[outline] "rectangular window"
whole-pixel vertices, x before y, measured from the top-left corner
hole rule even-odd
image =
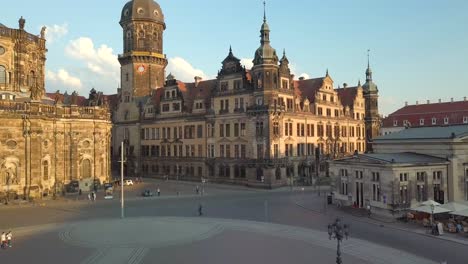
[[[278,144],[274,144],[274,158],[279,158],[279,146]]]
[[[241,158],[246,158],[246,145],[242,144],[241,147]]]
[[[239,123],[235,123],[234,126],[234,137],[239,137]]]
[[[220,157],[223,157],[221,158],[225,157],[225,146],[224,145],[220,145]]]
[[[326,109],[326,113],[328,117],[331,117],[331,109]]]
[[[398,121],[396,120],[393,121],[393,126],[398,126]]]
[[[322,116],[323,115],[323,111],[321,107],[318,107],[318,111],[317,111],[319,116]]]
[[[169,112],[170,110],[170,105],[168,104],[163,104],[162,108],[162,112]]]
[[[241,123],[241,135],[242,137],[246,135],[246,124],[245,123]]]
[[[230,137],[231,132],[230,125],[231,124],[226,124],[226,132],[225,130],[226,137]]]
[[[226,158],[231,158],[231,147],[230,149],[231,145],[229,144],[227,144],[226,147]]]
[[[424,126],[424,119],[420,119],[420,126]]]
[[[436,118],[432,118],[432,125],[436,125],[437,123],[437,119]]]
[[[220,124],[219,127],[219,131],[220,137],[224,137],[224,124]]]
[[[235,153],[234,157],[236,158],[240,158],[240,156],[239,145],[234,145],[234,155]]]
[[[468,124],[468,116],[464,116],[463,118],[463,122],[464,124]]]
[[[257,144],[257,159],[263,159],[264,157],[264,149],[263,144]]]
[[[197,128],[197,138],[202,138],[203,136],[203,127],[202,125],[198,125]]]
[[[203,155],[203,146],[202,145],[198,145],[198,157],[202,157]]]
[[[444,118],[444,123],[445,125],[449,124],[449,118],[447,117]]]

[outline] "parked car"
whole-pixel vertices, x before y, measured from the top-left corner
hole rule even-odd
[[[134,184],[132,180],[131,179],[128,179],[124,180],[124,185],[127,186],[133,186]]]
[[[145,190],[142,192],[142,196],[145,197],[150,197],[154,196],[153,192],[152,192],[149,190]]]

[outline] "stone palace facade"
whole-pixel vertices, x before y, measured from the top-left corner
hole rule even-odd
[[[113,116],[113,160],[117,161],[121,151],[121,142],[125,142],[126,162],[125,175],[151,177],[168,177],[192,180],[207,178],[212,181],[270,188],[287,185],[293,179],[297,181],[311,182],[326,171],[324,160],[356,152],[364,152],[372,146],[368,142],[379,132],[378,90],[372,79],[372,71],[368,66],[366,84],[336,89],[332,78],[328,73],[320,78],[295,80],[290,70],[288,57],[284,51],[280,58],[270,42],[270,29],[265,15],[261,29],[260,47],[255,51],[254,67],[249,70],[245,69],[231,49],[223,62],[216,79],[206,81],[194,76],[194,82],[183,83],[170,73],[166,78],[165,68],[168,62],[163,51],[163,34],[166,27],[163,13],[159,5],[151,0],[134,0],[127,3],[122,10],[120,24],[123,30],[124,52],[119,56],[122,86],[118,91],[119,100]],[[116,161],[114,169],[118,172],[119,165]]]

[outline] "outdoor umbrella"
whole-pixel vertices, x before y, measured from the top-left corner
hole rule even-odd
[[[422,203],[420,204],[424,206],[429,206],[433,205],[436,206],[440,206],[441,204],[437,202],[436,202],[433,200],[428,200]]]
[[[459,211],[468,210],[468,205],[454,202],[452,202],[445,204],[441,205],[442,208],[448,209],[452,211],[453,212]]]
[[[464,209],[466,210],[461,210],[452,212],[449,214],[461,216],[468,217],[468,209]]]
[[[432,209],[430,205],[422,205],[424,206],[414,207],[416,208],[411,208],[411,210],[419,212],[422,212],[430,214],[434,214],[447,213],[453,211],[439,206],[434,206]]]

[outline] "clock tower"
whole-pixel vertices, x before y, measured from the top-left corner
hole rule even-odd
[[[123,30],[123,54],[119,55],[119,61],[121,65],[121,97],[140,97],[150,95],[152,90],[163,87],[164,83],[165,69],[168,62],[163,51],[163,34],[166,27],[163,13],[158,3],[151,0],[132,0],[125,5],[122,11],[120,23]]]

